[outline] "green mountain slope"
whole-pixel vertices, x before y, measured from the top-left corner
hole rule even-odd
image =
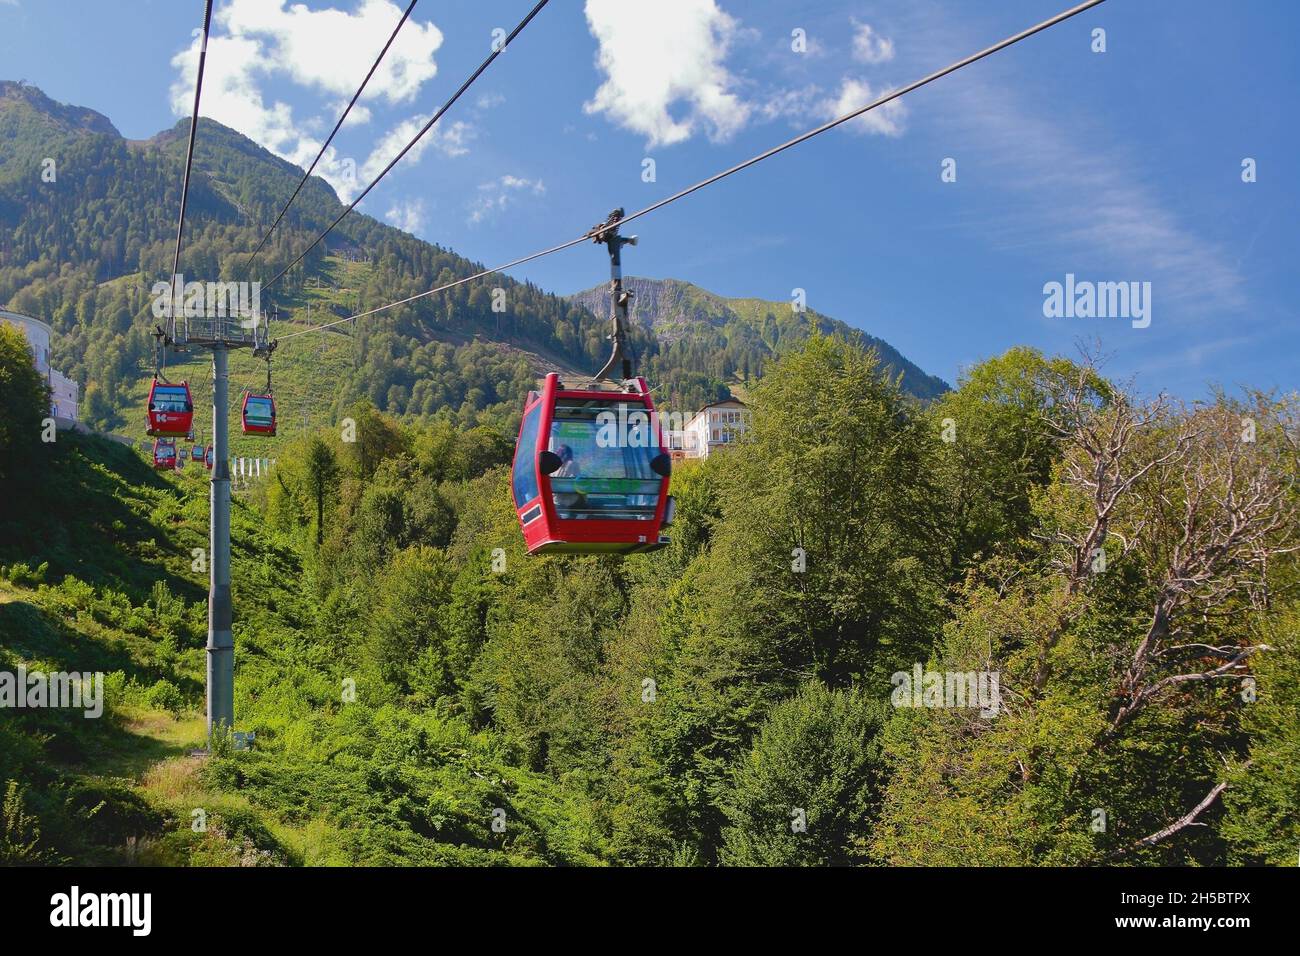
[[[694,375],[725,384],[758,376],[767,360],[784,349],[803,342],[815,327],[822,334],[838,334],[875,348],[884,365],[902,374],[902,388],[921,399],[933,399],[948,389],[947,383],[922,371],[889,344],[847,324],[810,310],[796,314],[788,302],[776,302],[752,298],[726,298],[681,280],[628,277],[623,286],[634,293],[628,316],[632,323],[650,332],[658,345],[658,352],[650,358],[647,373],[653,378]],[[611,305],[608,284],[571,295],[570,299],[598,315],[607,315]]]
[[[74,121],[36,89],[6,82],[0,89],[0,138],[11,145],[0,168],[0,303],[48,319],[58,332],[52,363],[84,385],[85,415],[92,424],[119,428],[138,419],[140,380],[151,371],[152,285],[169,271],[188,122],[143,142],[127,142],[106,124]],[[604,348],[604,322],[533,286],[499,276],[371,318],[346,337],[349,371],[340,377],[337,367],[315,368],[309,357],[318,340],[308,338],[277,356],[289,367],[298,362],[302,386],[321,396],[326,407],[365,396],[398,415],[499,419],[513,415],[539,370],[595,367]],[[263,296],[263,304],[291,323],[317,322],[408,296],[438,283],[479,271],[483,266],[355,213],[297,268]],[[302,172],[226,127],[204,120],[200,124],[181,272],[201,281],[236,278],[262,231],[294,189]],[[252,278],[270,278],[344,208],[326,183],[313,178],[257,261]],[[493,288],[505,290],[505,312],[493,312]],[[55,181],[41,179],[43,158],[54,159]]]
[[[101,428],[134,429],[140,417],[143,383],[151,373],[152,284],[169,275],[188,120],[145,141],[126,141],[100,113],[56,103],[33,87],[0,81],[0,299],[9,308],[46,318],[57,331],[52,364],[83,385],[83,418]],[[571,374],[591,373],[604,362],[608,315],[529,285],[496,276],[365,319],[355,329],[297,339],[277,353],[289,435],[296,433],[305,419],[318,422],[363,397],[399,417],[441,416],[462,424],[495,424],[509,432],[525,392],[549,369]],[[262,299],[280,319],[272,334],[369,309],[481,270],[482,265],[355,212]],[[188,280],[212,281],[240,276],[248,254],[301,178],[301,170],[219,123],[200,120],[181,269]],[[732,301],[725,310],[705,310],[708,322],[685,336],[671,328],[662,340],[651,327],[635,330],[632,342],[669,404],[685,408],[725,393],[778,347],[778,339],[800,338],[807,329],[768,329],[760,307]],[[326,182],[315,178],[304,189],[254,266],[251,278],[270,279],[344,208]],[[252,386],[265,375],[247,356],[234,362],[235,387]],[[910,389],[927,398],[937,386],[899,359]],[[188,377],[192,384],[208,379],[205,362],[177,368],[173,377]],[[493,311],[493,289],[504,289],[504,311]],[[172,356],[172,364],[186,366],[186,356]],[[52,159],[54,179],[42,178]]]

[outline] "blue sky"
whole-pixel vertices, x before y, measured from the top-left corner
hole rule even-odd
[[[955,382],[962,367],[1021,343],[1069,354],[1081,339],[1099,339],[1113,375],[1193,399],[1213,383],[1296,389],[1300,349],[1295,102],[1300,5],[1288,2],[1110,2],[904,98],[902,108],[827,134],[636,223],[641,245],[625,253],[628,274],[687,279],[720,294],[787,300],[801,287],[810,306],[888,340],[928,371]],[[407,156],[360,208],[491,266],[577,235],[616,205],[636,209],[893,86],[899,86],[1065,8],[1068,0],[905,0],[787,3],[758,0],[554,0],[449,114],[419,157]],[[202,110],[288,158],[310,160],[405,6],[384,0],[218,0]],[[56,99],[100,110],[129,138],[149,137],[187,113],[199,0],[0,0],[0,79],[26,79]],[[482,59],[497,28],[512,28],[531,3],[421,1],[356,121],[341,131],[327,173],[344,192],[349,162],[363,184]],[[1128,318],[1045,317],[1043,288],[1069,273],[1089,282],[1151,282],[1150,326],[1136,329]],[[608,267],[599,248],[582,246],[515,271],[546,289],[567,293],[605,281]],[[1242,183],[1242,160],[1256,160],[1257,182]],[[941,182],[941,163],[956,160],[956,182]],[[1092,52],[1096,28],[1105,29],[1106,52]],[[796,28],[808,37],[804,53],[791,49]],[[641,179],[646,158],[655,161],[655,182]]]

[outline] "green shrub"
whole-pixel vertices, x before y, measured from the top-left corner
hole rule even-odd
[[[8,780],[5,785],[3,801],[0,805],[0,865],[45,865],[59,862],[55,854],[39,846],[41,834],[36,817],[26,812],[24,801],[24,791],[15,780]]]
[[[166,711],[177,717],[186,709],[186,701],[180,688],[170,681],[164,678],[159,680],[146,692],[145,699],[149,706],[155,709]]]

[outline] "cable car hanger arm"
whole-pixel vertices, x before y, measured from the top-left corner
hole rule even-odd
[[[619,207],[611,212],[604,223],[594,226],[588,233],[594,243],[603,244],[607,247],[610,260],[611,280],[610,286],[612,314],[612,352],[606,363],[594,377],[594,381],[609,381],[611,373],[621,364],[622,381],[630,380],[633,374],[632,361],[624,353],[625,338],[628,334],[627,325],[628,306],[633,293],[622,288],[621,247],[626,244],[637,245],[637,236],[626,237],[619,235],[618,227],[624,215],[623,207]]]

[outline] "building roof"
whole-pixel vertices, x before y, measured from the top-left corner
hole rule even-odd
[[[688,428],[710,409],[722,406],[738,406],[742,408],[748,407],[744,401],[734,398],[707,403],[703,406],[686,422],[684,427]]]
[[[698,414],[710,408],[723,405],[730,405],[732,404],[747,407],[746,403],[739,399],[733,397],[728,399],[711,402],[706,404],[699,409],[696,414]]]
[[[48,323],[38,318],[21,313],[14,312],[9,310],[0,309],[0,319],[16,321],[23,323],[31,323],[40,326],[52,337],[53,335],[53,329]]]

